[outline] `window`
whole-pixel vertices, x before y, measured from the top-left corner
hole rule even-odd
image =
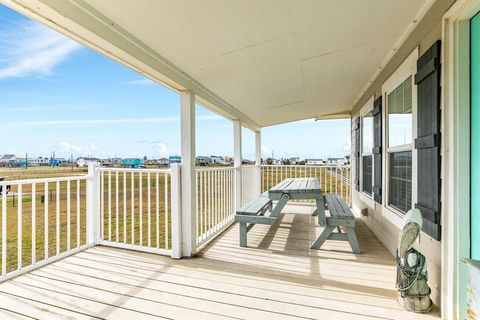
[[[387,93],[387,113],[388,117],[387,121],[388,125],[388,153],[387,157],[388,161],[388,205],[403,213],[407,212],[412,206],[412,146],[413,124],[413,98],[412,93],[413,79],[412,74],[405,79],[393,90]]]
[[[362,169],[362,191],[372,197],[373,173],[373,158],[372,154],[373,142],[373,117],[371,109],[369,112],[365,114],[362,118]]]

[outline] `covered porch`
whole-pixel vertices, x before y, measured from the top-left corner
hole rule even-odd
[[[312,251],[308,249],[310,243],[322,229],[316,225],[316,219],[310,215],[313,209],[309,206],[289,205],[274,226],[257,225],[250,231],[249,248],[238,248],[238,225],[233,225],[209,244],[193,259],[174,260],[158,255],[99,246],[81,252],[24,275],[0,284],[0,309],[3,319],[217,319],[437,319],[440,311],[436,307],[431,314],[423,315],[407,312],[397,304],[394,283],[396,270],[393,257],[365,225],[358,220],[357,232],[362,254],[353,255],[347,242],[328,241],[321,250]]]
[[[5,4],[180,94],[181,163],[166,169],[133,169],[101,168],[92,163],[86,176],[2,182],[19,195],[19,206],[9,210],[6,193],[2,194],[2,259],[0,311],[10,318],[191,319],[237,318],[266,319],[295,318],[322,319],[404,319],[455,318],[459,308],[459,285],[453,278],[460,259],[448,260],[455,232],[442,227],[454,212],[446,209],[453,192],[443,184],[451,167],[447,167],[444,129],[449,127],[448,110],[440,105],[442,19],[454,0],[348,1],[167,1],[150,2],[90,0],[2,0]],[[310,202],[290,204],[273,226],[257,225],[249,232],[248,248],[239,248],[239,226],[233,223],[236,210],[283,179],[289,178],[316,177],[323,192],[337,194],[353,209],[361,254],[353,254],[348,243],[329,239],[320,250],[309,250],[309,245],[321,232]],[[299,166],[267,165],[262,162],[262,128],[312,118],[317,120],[349,119],[352,126],[348,165],[309,165]],[[394,256],[406,211],[417,206],[423,210],[424,229],[414,246],[426,256],[431,297],[436,306],[430,314],[416,314],[404,311],[396,302]],[[196,103],[233,121],[233,166],[218,168],[196,168]],[[243,165],[242,129],[255,132],[255,165]],[[16,239],[7,239],[6,224],[19,230]],[[330,139],[328,135],[319,137],[293,132],[300,139]],[[54,188],[58,194],[48,208],[48,193]],[[31,252],[25,249],[25,233],[33,244]],[[22,204],[22,193],[25,198],[31,194],[32,204]],[[46,217],[39,230],[35,223],[39,217]],[[388,139],[396,133],[402,142]],[[42,196],[42,207],[37,201],[37,193]],[[58,195],[65,185],[65,197]],[[67,238],[65,247],[59,239]]]

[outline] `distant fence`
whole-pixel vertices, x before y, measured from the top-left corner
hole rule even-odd
[[[318,179],[323,193],[332,193],[339,194],[346,203],[350,205],[351,201],[350,166],[321,166],[299,165],[262,165],[261,184],[261,188],[262,192],[266,191],[286,178],[299,178],[314,177]]]

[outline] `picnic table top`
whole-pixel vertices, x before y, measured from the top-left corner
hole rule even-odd
[[[318,179],[313,177],[309,177],[307,178],[289,178],[282,181],[273,187],[269,190],[269,194],[282,194],[286,193],[290,194],[307,193],[320,193],[321,191],[320,185]]]

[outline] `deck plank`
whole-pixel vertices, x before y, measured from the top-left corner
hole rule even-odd
[[[194,259],[175,260],[157,255],[104,247],[95,247],[56,262],[37,270],[0,284],[0,319],[90,319],[95,317],[105,319],[332,319],[438,319],[438,308],[434,313],[425,315],[406,312],[396,302],[394,259],[362,222],[357,220],[357,234],[364,253],[360,255],[351,254],[348,244],[338,241],[329,241],[322,250],[309,251],[308,245],[323,230],[309,214],[295,214],[283,213],[274,225],[257,225],[249,232],[249,248],[239,248],[238,243],[238,224],[234,225],[212,242]],[[305,183],[293,187],[310,187],[312,182],[306,178]]]

